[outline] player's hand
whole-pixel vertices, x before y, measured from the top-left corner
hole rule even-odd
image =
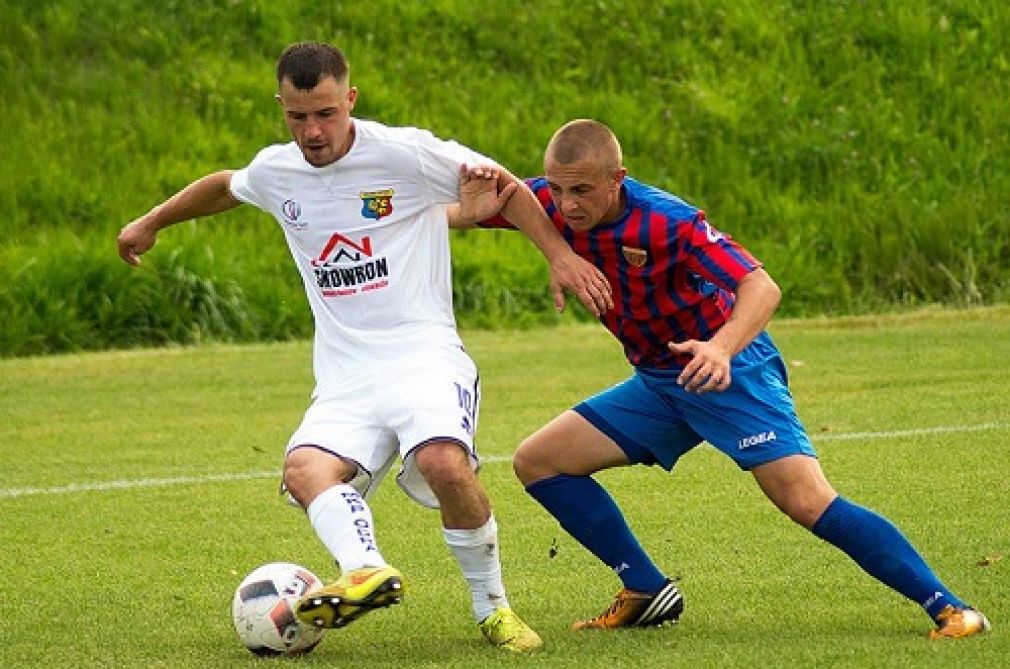
[[[710,341],[689,340],[681,343],[669,342],[668,347],[673,353],[690,355],[693,359],[684,367],[676,382],[690,392],[701,394],[711,391],[722,392],[731,385],[731,358],[722,347]]]
[[[118,253],[124,261],[133,266],[138,266],[142,263],[140,256],[155,245],[157,232],[148,225],[145,218],[141,217],[123,227],[117,239]]]
[[[563,311],[565,304],[564,290],[567,290],[575,294],[585,307],[598,318],[607,311],[613,308],[613,302],[610,284],[604,274],[594,265],[572,252],[560,257],[551,263],[550,270],[551,277],[550,286],[554,298],[555,306],[558,311]]]
[[[501,211],[515,192],[518,186],[516,182],[510,179],[504,186],[500,185],[500,171],[494,167],[482,166],[469,167],[464,164],[459,167],[460,201],[459,218],[461,222],[471,225],[491,218]]]

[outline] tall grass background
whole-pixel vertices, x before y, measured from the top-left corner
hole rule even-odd
[[[356,115],[393,124],[420,125],[491,155],[520,176],[539,174],[542,147],[556,126],[574,117],[593,117],[612,125],[622,141],[630,174],[684,196],[761,258],[786,293],[781,314],[850,314],[897,310],[928,304],[963,305],[1005,302],[1010,294],[1010,123],[1008,100],[1010,15],[998,0],[817,2],[770,0],[621,0],[470,3],[463,0],[338,2],[74,0],[0,0],[0,149],[0,356],[220,339],[238,341],[291,339],[310,333],[310,316],[279,230],[267,216],[249,207],[166,231],[140,270],[128,268],[115,254],[114,239],[121,226],[207,171],[244,166],[263,145],[287,140],[274,95],[273,62],[287,43],[305,39],[330,41],[348,53],[360,95]],[[578,308],[562,318],[551,311],[542,259],[520,234],[479,231],[453,236],[457,316],[464,325],[492,327],[549,323],[588,316]]]

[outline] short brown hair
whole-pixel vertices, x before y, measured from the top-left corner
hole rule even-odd
[[[340,83],[349,77],[350,66],[345,56],[339,49],[328,44],[317,42],[300,42],[288,46],[277,61],[276,72],[278,87],[286,78],[299,90],[312,90],[324,76],[332,76]]]

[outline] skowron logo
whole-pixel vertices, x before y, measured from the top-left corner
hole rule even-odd
[[[370,237],[365,236],[357,240],[335,233],[328,241],[320,255],[311,261],[317,284],[321,290],[323,297],[338,297],[388,287],[389,268],[387,259],[374,253]]]

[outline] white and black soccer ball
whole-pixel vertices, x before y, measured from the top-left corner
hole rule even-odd
[[[304,624],[297,620],[294,611],[297,601],[304,595],[322,586],[320,579],[308,569],[296,564],[280,562],[261,565],[246,576],[235,591],[232,606],[233,621],[239,637],[244,646],[258,656],[308,653],[321,641],[323,630],[313,626]]]

